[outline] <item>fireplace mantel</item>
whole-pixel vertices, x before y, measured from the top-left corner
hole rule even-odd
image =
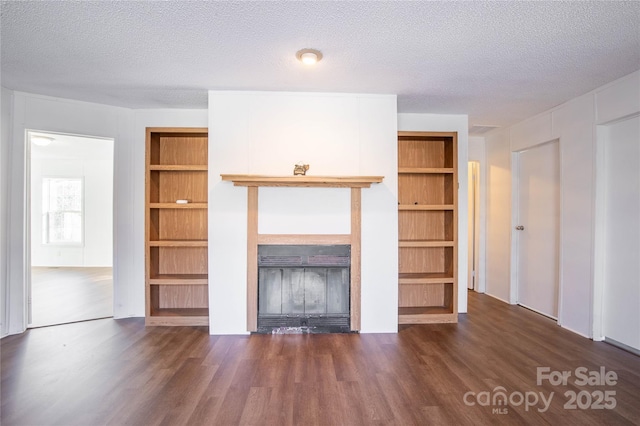
[[[247,188],[247,330],[251,332],[257,331],[257,322],[258,276],[257,264],[258,244],[347,244],[351,245],[350,287],[351,331],[360,331],[360,318],[361,292],[360,288],[361,272],[360,262],[361,248],[361,188],[368,188],[374,183],[381,183],[384,176],[276,176],[237,174],[221,174],[222,180],[233,182],[235,186],[243,186]],[[333,188],[349,188],[351,193],[351,227],[350,234],[330,235],[320,235],[258,234],[258,193],[259,187],[310,187]]]
[[[260,187],[316,187],[339,188],[368,188],[371,184],[382,182],[384,176],[299,176],[283,176],[261,175],[239,174],[221,174],[222,181],[232,181],[235,186]]]

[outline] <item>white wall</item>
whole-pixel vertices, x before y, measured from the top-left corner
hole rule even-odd
[[[10,137],[11,162],[8,216],[9,241],[7,289],[6,293],[8,324],[6,330],[8,334],[20,333],[26,328],[25,290],[28,277],[25,272],[29,262],[27,223],[25,180],[26,149],[25,138],[26,130],[34,130],[108,138],[114,139],[114,250],[114,317],[144,316],[144,173],[145,127],[207,127],[207,110],[135,110],[24,93],[15,92],[11,119],[12,131]],[[3,113],[3,129],[7,114]]]
[[[640,72],[637,72],[562,105],[533,117],[509,128],[492,132],[486,136],[489,192],[488,207],[487,264],[487,293],[499,298],[512,301],[510,271],[512,198],[511,193],[511,153],[555,139],[560,140],[561,174],[560,296],[558,324],[585,336],[592,336],[594,228],[595,152],[595,125],[637,113],[640,108]]]
[[[43,147],[35,145],[31,147],[31,266],[113,266],[113,141],[108,139],[93,139],[57,135],[56,140],[50,145]],[[82,244],[45,244],[42,239],[43,207],[42,188],[43,178],[58,177],[82,178],[84,198],[83,210],[84,214],[84,232]]]
[[[468,249],[468,148],[469,143],[468,130],[468,115],[420,114],[398,114],[398,131],[405,131],[458,132],[458,179],[459,183],[458,196],[458,312],[467,313]]]
[[[384,182],[362,190],[362,267],[361,332],[397,332],[397,158],[396,97],[389,95],[369,95],[261,92],[212,92],[209,97],[209,243],[210,333],[215,334],[246,334],[246,298],[247,190],[220,180],[220,173],[235,173],[292,175],[294,164],[301,160],[311,165],[308,175],[384,175]],[[347,233],[350,225],[348,190],[332,188],[313,189],[266,188],[259,190],[259,233]],[[287,206],[296,206],[296,213],[305,217],[303,221],[291,219]],[[321,212],[313,210],[312,206],[321,207]]]
[[[10,145],[12,118],[13,92],[3,88],[2,87],[1,92],[0,115],[0,220],[0,338],[8,334],[8,315],[9,311],[8,306],[8,264],[7,260],[9,239],[8,240],[9,182],[11,171],[9,157],[10,159]]]

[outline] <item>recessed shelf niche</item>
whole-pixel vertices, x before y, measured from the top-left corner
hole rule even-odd
[[[399,324],[438,323],[457,322],[457,133],[398,132],[398,186],[399,250],[399,303],[398,314]]]
[[[208,178],[207,165],[208,137],[206,128],[147,128],[146,135],[146,291],[146,325],[208,325],[208,243],[207,188]]]

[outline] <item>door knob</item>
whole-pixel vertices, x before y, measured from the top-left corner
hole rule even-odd
[[[524,230],[524,226],[520,225],[519,225],[514,228],[517,230]]]

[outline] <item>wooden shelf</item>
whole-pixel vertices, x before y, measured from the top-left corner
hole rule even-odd
[[[439,240],[399,240],[399,247],[453,247],[455,243],[453,241]]]
[[[426,211],[439,211],[454,210],[455,206],[450,204],[438,205],[430,205],[400,204],[398,206],[398,210],[401,211],[421,210]]]
[[[452,313],[450,309],[446,307],[442,306],[437,306],[435,307],[407,307],[399,308],[399,315],[410,315],[431,314],[450,314]]]
[[[149,279],[149,284],[154,285],[208,285],[208,278],[207,274],[159,274],[157,275],[152,275]]]
[[[149,242],[149,246],[152,247],[208,247],[208,241],[204,240],[153,240]]]
[[[257,175],[231,174],[221,174],[222,180],[233,182],[235,186],[270,187],[315,187],[338,188],[368,188],[372,184],[382,182],[384,176],[279,176]]]
[[[152,164],[148,166],[150,171],[169,171],[167,172],[176,171],[208,171],[208,165],[166,165]]]
[[[209,326],[208,309],[158,309],[150,316],[146,318],[145,324],[148,326]]]
[[[449,284],[454,282],[454,277],[449,274],[443,273],[400,273],[399,276],[399,284]]]
[[[424,324],[447,323],[457,323],[457,313],[454,313],[449,309],[445,307],[421,307],[419,308],[399,308],[398,322],[402,325],[411,324]]]
[[[398,167],[398,174],[454,174],[454,168],[429,168],[407,167]]]
[[[167,317],[176,316],[205,316],[209,313],[207,308],[162,308],[160,309],[154,309],[154,316],[163,316]]]
[[[174,203],[150,203],[148,208],[155,209],[208,209],[208,203],[188,203],[184,204]]]

